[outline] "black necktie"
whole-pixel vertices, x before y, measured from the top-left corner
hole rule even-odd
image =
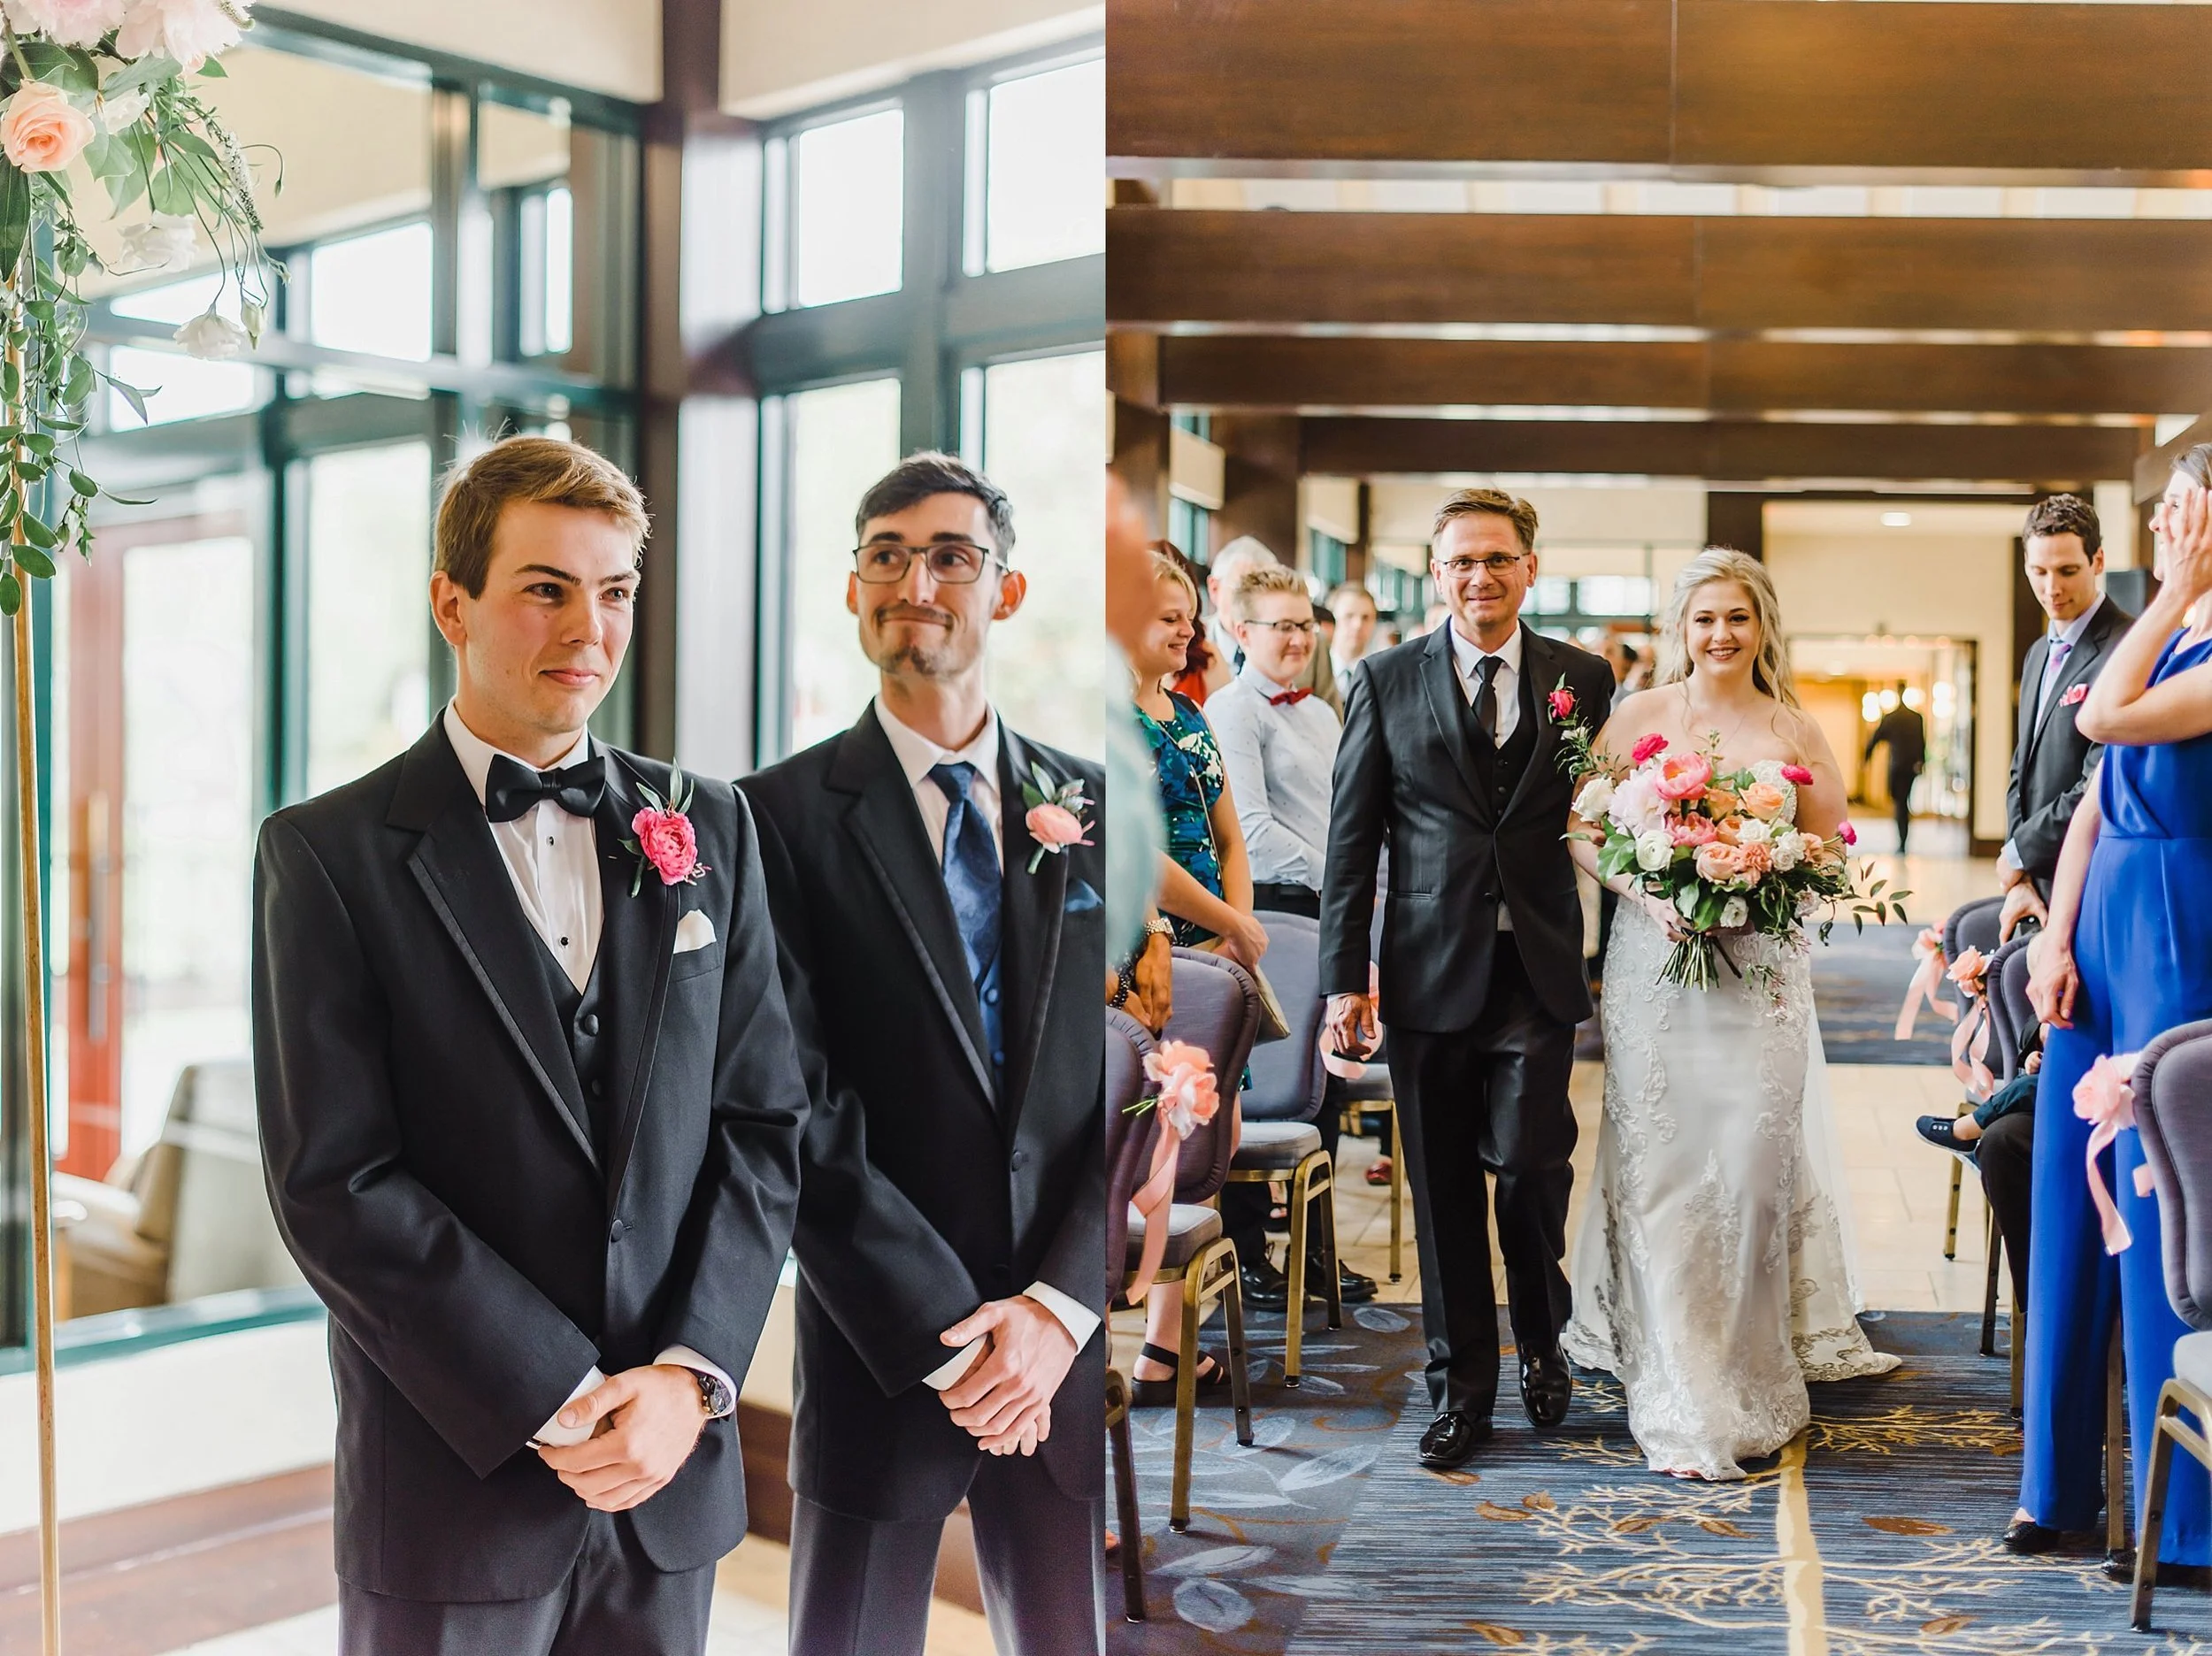
[[[1498,656],[1483,656],[1477,663],[1479,684],[1473,704],[1475,722],[1494,748],[1497,739],[1497,700],[1494,684],[1495,676],[1503,663]]]
[[[541,772],[503,755],[494,755],[487,778],[484,811],[493,824],[519,819],[542,800],[550,800],[572,816],[588,817],[595,814],[605,793],[605,757],[597,755],[565,769]]]

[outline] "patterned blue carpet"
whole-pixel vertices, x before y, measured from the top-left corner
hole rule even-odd
[[[1922,928],[1916,924],[1870,925],[1858,934],[1847,920],[1834,927],[1827,945],[1813,944],[1812,961],[1816,1008],[1827,1059],[1831,1063],[1948,1066],[1951,1024],[1923,1007],[1913,1039],[1901,1042],[1893,1039],[1895,1020],[1916,965],[1911,948]],[[1957,995],[1946,985],[1945,998],[1955,1001]]]
[[[1976,1353],[1977,1317],[1894,1313],[1869,1331],[1907,1361],[1891,1376],[1814,1388],[1815,1423],[1800,1442],[1740,1485],[1680,1484],[1646,1472],[1610,1378],[1585,1379],[1565,1432],[1538,1438],[1502,1389],[1497,1439],[1462,1472],[1440,1476],[1418,1469],[1414,1449],[1429,1417],[1418,1384],[1418,1332],[1397,1307],[1369,1307],[1366,1325],[1314,1340],[1316,1387],[1289,1408],[1271,1378],[1254,1450],[1235,1449],[1225,1410],[1205,1412],[1193,1530],[1177,1537],[1164,1527],[1170,1415],[1141,1414],[1139,1479],[1147,1517],[1148,1622],[1109,1626],[1116,1656],[1212,1651],[1255,1656],[1395,1656],[1502,1649],[1551,1656],[1615,1652],[1876,1653],[2212,1652],[2212,1596],[2179,1589],[2160,1592],[2155,1636],[2128,1631],[2125,1591],[2097,1575],[2094,1556],[2019,1560],[1996,1545],[2016,1500],[2019,1434],[2008,1409],[2008,1365]]]

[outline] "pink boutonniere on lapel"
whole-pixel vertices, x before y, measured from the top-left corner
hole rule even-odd
[[[664,886],[695,883],[710,870],[698,859],[695,832],[687,812],[691,796],[691,782],[680,770],[673,771],[671,794],[665,801],[642,782],[639,787],[649,803],[634,816],[630,827],[637,838],[622,841],[624,847],[638,859],[630,894],[637,896],[648,869],[656,873]]]
[[[1071,845],[1088,846],[1092,843],[1086,836],[1091,824],[1079,815],[1088,804],[1080,778],[1057,784],[1041,764],[1033,764],[1033,779],[1023,782],[1023,792],[1026,809],[1025,824],[1037,847],[1027,866],[1027,873],[1035,874],[1045,855],[1063,854]]]
[[[2086,684],[2078,684],[2071,686],[2062,694],[2060,705],[2063,707],[2072,707],[2078,705],[2085,700],[2089,687]]]

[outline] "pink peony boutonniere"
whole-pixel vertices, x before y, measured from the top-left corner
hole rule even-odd
[[[2089,687],[2086,684],[2077,684],[2065,691],[2062,696],[2061,707],[2072,707],[2080,704],[2085,698],[2088,693]]]
[[[1033,779],[1022,784],[1026,810],[1025,823],[1037,845],[1026,870],[1033,876],[1045,855],[1063,854],[1070,846],[1089,846],[1092,842],[1086,837],[1091,825],[1079,815],[1088,804],[1080,778],[1058,784],[1041,764],[1033,764]]]
[[[638,895],[649,867],[666,886],[695,882],[710,870],[698,860],[695,832],[687,812],[691,794],[691,782],[680,770],[673,772],[671,795],[665,801],[641,782],[639,788],[649,803],[633,816],[631,829],[637,838],[622,841],[624,847],[638,859],[630,894]]]

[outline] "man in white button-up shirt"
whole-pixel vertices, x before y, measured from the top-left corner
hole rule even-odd
[[[744,1533],[743,1468],[731,1416],[790,1242],[807,1094],[783,1000],[753,826],[735,791],[595,741],[585,727],[619,669],[629,636],[646,517],[635,487],[611,464],[576,445],[532,436],[495,444],[449,479],[438,514],[433,611],[456,656],[456,697],[411,750],[359,780],[271,816],[257,848],[254,1006],[257,1090],[270,1185],[285,1239],[329,1311],[337,1408],[335,1543],[342,1651],[582,1656],[614,1650],[695,1656],[703,1649],[715,1566]]]

